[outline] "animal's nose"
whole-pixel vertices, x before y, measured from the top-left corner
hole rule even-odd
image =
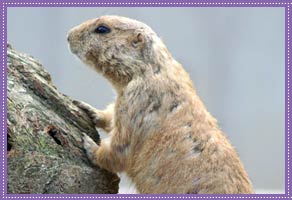
[[[71,34],[69,32],[67,36],[67,41],[70,42],[70,40]]]
[[[70,30],[67,35],[67,40],[70,44],[71,40],[72,42],[73,36],[74,35],[72,30]]]

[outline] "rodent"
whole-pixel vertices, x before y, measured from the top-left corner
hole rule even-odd
[[[71,51],[75,54],[85,63],[109,80],[117,92],[116,101],[103,111],[97,110],[82,102],[78,103],[92,118],[96,125],[109,133],[109,138],[102,140],[100,144],[96,143],[84,134],[84,146],[91,161],[101,167],[112,172],[126,172],[135,185],[139,193],[166,194],[246,194],[253,193],[252,184],[234,148],[220,129],[215,118],[209,113],[198,96],[189,75],[183,68],[171,55],[162,41],[150,27],[141,22],[121,16],[102,16],[95,19],[89,20],[71,29],[68,34],[68,40]]]

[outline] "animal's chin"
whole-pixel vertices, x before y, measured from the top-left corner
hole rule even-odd
[[[71,52],[75,55],[77,59],[81,61],[85,64],[91,68],[93,68],[93,64],[92,66],[93,63],[92,63],[88,60],[86,58],[82,53],[76,50],[77,51],[75,51],[71,49]]]
[[[78,57],[78,58],[84,62],[85,58],[85,57],[84,53],[83,52],[82,54],[83,50],[80,46],[76,45],[73,45],[69,44],[69,48],[72,54],[73,54]]]
[[[72,53],[76,55],[78,52],[79,51],[75,48],[73,48],[69,43],[69,48],[71,52]]]
[[[86,58],[84,54],[83,55],[82,50],[75,48],[76,49],[72,48],[71,47],[71,52],[80,60],[83,62],[86,62]]]
[[[93,61],[86,59],[86,57],[84,57],[80,56],[79,58],[85,65],[94,70],[98,72],[99,73],[101,73],[101,69],[100,66],[96,65],[98,64],[93,62]]]
[[[84,55],[79,55],[79,57],[81,60],[92,68],[93,68],[98,71],[100,71],[102,67],[100,64],[100,62],[98,58],[98,54],[95,52],[94,54],[93,51],[89,51],[83,54]]]

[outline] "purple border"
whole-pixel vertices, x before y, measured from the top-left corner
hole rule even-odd
[[[285,119],[285,141],[285,170],[286,174],[285,179],[285,193],[286,195],[290,195],[290,187],[289,189],[290,183],[290,171],[289,173],[290,165],[289,167],[290,163],[289,164],[290,158],[289,152],[290,146],[290,137],[289,139],[290,133],[289,127],[290,125],[290,120],[289,116],[290,112],[290,101],[289,103],[290,95],[290,76],[289,78],[290,72],[290,54],[289,56],[290,45],[289,47],[290,39],[289,37],[290,31],[289,27],[290,23],[290,5],[287,5],[285,9],[285,47],[286,51],[285,72]]]
[[[256,1],[250,0],[243,0],[241,1],[237,0],[231,1],[233,0],[224,0],[226,1],[218,0],[198,0],[200,1],[192,0],[187,0],[183,1],[179,0],[178,1],[172,0],[128,0],[129,1],[123,0],[80,0],[82,1],[76,0],[46,0],[48,1],[42,0],[23,0],[19,1],[15,0],[13,1],[3,0],[4,2],[3,4],[9,7],[285,7],[290,4],[289,0],[277,0],[279,1],[271,0],[265,0],[267,1],[260,0]]]
[[[2,28],[1,33],[1,65],[2,69],[0,86],[1,88],[1,114],[1,131],[4,135],[1,135],[1,147],[2,145],[1,153],[2,157],[1,164],[1,173],[0,190],[1,196],[6,194],[7,184],[6,180],[7,180],[6,176],[7,170],[6,165],[7,161],[6,156],[6,152],[5,151],[7,150],[6,146],[7,126],[6,120],[7,118],[7,107],[6,103],[7,95],[6,87],[7,89],[6,73],[7,75],[6,66],[7,61],[6,50],[7,37],[6,30],[7,25],[6,14],[6,10],[7,12],[6,6],[2,5],[2,2],[1,5],[1,15],[2,13],[1,22],[2,26],[0,27]],[[5,174],[5,177],[2,176]]]
[[[155,198],[166,199],[180,199],[185,198],[212,199],[216,198],[225,199],[263,199],[267,198],[271,199],[286,198],[292,198],[290,191],[290,173],[289,171],[290,167],[289,158],[290,140],[289,136],[290,132],[290,120],[289,116],[290,112],[290,81],[289,77],[290,69],[290,57],[289,52],[290,48],[289,44],[290,40],[289,36],[290,12],[292,1],[286,0],[264,0],[266,1],[259,0],[255,1],[249,0],[201,0],[197,1],[193,0],[176,1],[172,0],[127,0],[86,0],[79,1],[77,0],[45,0],[15,0],[11,1],[5,0],[0,1],[1,9],[1,15],[0,13],[2,31],[0,36],[1,42],[1,67],[2,67],[0,80],[1,96],[0,100],[1,104],[0,128],[2,133],[0,141],[1,151],[0,189],[0,199],[78,199],[130,199],[134,198],[145,199]],[[7,29],[7,7],[281,7],[285,8],[285,48],[286,52],[285,61],[285,131],[285,169],[286,173],[285,184],[285,194],[264,194],[242,195],[151,195],[117,194],[113,195],[93,194],[84,195],[78,194],[65,194],[53,195],[35,194],[25,195],[7,194],[7,178],[7,170],[6,165],[7,161],[6,156],[6,146],[7,126],[6,122],[7,118],[7,107],[6,103],[7,95],[7,83],[6,76],[7,72],[6,67],[7,59],[6,55],[7,49],[6,45],[7,39],[6,31]]]

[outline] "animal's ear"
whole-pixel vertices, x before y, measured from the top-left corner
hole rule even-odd
[[[137,33],[136,32],[132,41],[133,48],[134,46],[135,48],[139,46],[139,45],[144,43],[145,39],[144,35],[142,34],[144,33],[138,32]]]

